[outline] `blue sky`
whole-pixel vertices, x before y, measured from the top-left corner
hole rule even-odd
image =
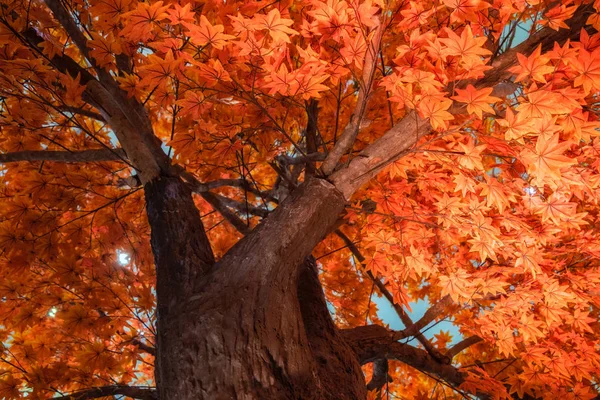
[[[383,297],[380,298],[374,295],[372,300],[378,306],[378,315],[385,323],[389,324],[390,329],[398,330],[406,329],[404,325],[388,300]],[[426,338],[431,338],[442,330],[448,332],[452,335],[452,340],[449,346],[459,342],[463,338],[455,325],[448,321],[442,321],[437,323],[434,322],[422,330],[423,333]],[[418,321],[430,306],[429,301],[423,300],[411,303],[412,312],[406,311],[414,322]],[[415,345],[418,343],[413,339],[407,343]]]

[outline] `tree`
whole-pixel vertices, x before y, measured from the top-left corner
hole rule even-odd
[[[0,106],[2,180],[0,210],[1,337],[0,394],[4,398],[86,399],[116,396],[149,399],[331,399],[467,397],[592,399],[598,396],[600,260],[598,223],[600,190],[598,99],[600,88],[600,3],[580,0],[555,1],[453,0],[403,1],[390,0],[262,1],[1,0]],[[405,326],[392,331],[377,314],[377,296],[388,299]],[[440,332],[431,337],[426,332],[442,320],[451,321],[461,333]],[[419,319],[410,310],[417,299],[431,305]]]

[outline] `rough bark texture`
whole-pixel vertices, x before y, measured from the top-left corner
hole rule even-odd
[[[325,235],[344,207],[344,197],[331,185],[324,180],[313,179],[299,187],[276,211],[249,235],[236,244],[209,274],[191,276],[190,280],[183,285],[186,299],[179,297],[179,304],[169,307],[167,314],[159,307],[159,335],[157,359],[157,372],[160,399],[323,399],[323,388],[319,381],[317,365],[306,334],[298,300],[297,284],[300,267],[313,248]],[[159,271],[158,304],[173,296],[165,290],[160,290],[166,275],[171,280],[171,274],[160,271],[181,268],[173,257],[161,259],[161,254],[179,254],[176,249],[164,249],[166,237],[161,240],[153,234],[153,244]],[[183,214],[173,214],[178,223],[152,224],[153,228],[164,235],[183,223]],[[151,186],[154,193],[174,190],[173,200],[181,197],[178,190],[169,189],[172,184],[161,180]],[[162,200],[147,194],[147,202],[156,201],[158,208],[148,204],[150,215],[160,207]],[[189,245],[176,245],[179,241],[188,242],[190,237],[179,237],[169,245],[190,249]],[[195,295],[188,296],[187,291],[192,285]],[[172,282],[169,287],[181,287],[182,283]],[[168,203],[163,208],[170,212]]]
[[[163,388],[163,382],[169,382],[169,378],[163,378],[165,370],[171,367],[168,359],[172,356],[169,352],[171,342],[178,340],[178,333],[170,330],[168,319],[174,306],[187,299],[193,292],[193,283],[197,276],[206,273],[214,263],[214,258],[198,212],[193,201],[190,189],[180,178],[163,176],[144,185],[148,219],[152,229],[151,240],[157,271],[157,306],[158,310],[157,333],[157,347],[155,363],[155,375],[158,388]]]
[[[366,397],[366,388],[363,373],[353,350],[339,334],[330,316],[322,288],[319,279],[315,260],[310,256],[304,263],[301,270],[298,287],[298,297],[305,329],[309,342],[311,350],[316,362],[317,373],[321,383],[323,400],[354,399],[362,399]]]

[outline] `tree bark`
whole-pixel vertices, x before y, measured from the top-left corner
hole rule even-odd
[[[363,373],[353,350],[340,335],[332,320],[328,310],[324,294],[318,276],[316,262],[313,257],[308,257],[301,268],[298,286],[298,297],[304,326],[313,356],[315,358],[317,371],[322,389],[322,400],[361,399],[366,397],[366,387]]]
[[[324,399],[324,386],[319,379],[319,365],[313,355],[305,327],[298,298],[297,284],[301,266],[314,247],[325,235],[344,207],[345,200],[335,187],[324,180],[312,179],[301,186],[257,228],[233,247],[222,260],[210,268],[201,267],[202,273],[191,273],[194,262],[181,266],[176,255],[188,260],[192,255],[204,266],[195,246],[185,243],[191,240],[190,227],[181,227],[189,217],[170,209],[169,204],[181,204],[184,192],[180,183],[160,180],[146,185],[148,214],[153,228],[152,243],[158,270],[159,333],[156,365],[159,396],[163,399]],[[352,357],[348,347],[330,359]],[[164,198],[171,199],[172,203],[162,205]],[[352,377],[360,376],[356,370]],[[314,339],[313,347],[319,347]],[[184,237],[179,232],[188,232]],[[191,271],[183,273],[173,271]]]
[[[170,391],[163,386],[169,383],[169,375],[162,377],[171,366],[169,361],[172,342],[180,339],[179,333],[169,329],[169,317],[173,308],[190,297],[193,292],[193,283],[199,275],[206,274],[214,263],[214,257],[189,187],[178,177],[162,176],[145,184],[146,211],[151,228],[151,243],[154,255],[157,273],[157,345],[155,363],[155,375],[157,387],[163,389],[159,398]]]

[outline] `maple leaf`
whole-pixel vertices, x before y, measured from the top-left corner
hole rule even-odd
[[[486,41],[486,37],[475,37],[469,24],[465,27],[459,36],[450,29],[446,29],[446,32],[449,38],[443,38],[439,40],[447,47],[443,50],[443,54],[447,56],[455,56],[460,58],[460,62],[466,66],[471,66],[479,64],[482,62],[482,56],[491,55],[490,51],[482,47]]]
[[[497,332],[497,337],[495,343],[498,348],[499,352],[503,355],[507,357],[513,356],[516,349],[515,341],[514,338],[513,331],[510,327],[506,327]]]
[[[363,69],[364,61],[367,49],[367,44],[362,34],[357,34],[354,39],[346,44],[340,51],[340,53],[344,59],[346,64],[354,63],[358,69]]]
[[[544,300],[547,305],[551,306],[560,304],[565,306],[567,302],[574,299],[573,295],[565,291],[567,285],[561,286],[557,280],[551,280],[545,284],[543,289],[544,293]]]
[[[575,64],[579,74],[574,81],[574,86],[577,87],[582,86],[586,94],[590,93],[592,89],[600,88],[600,49],[592,52],[589,52],[584,49],[581,49]]]
[[[470,138],[467,144],[459,143],[459,147],[463,149],[464,155],[459,155],[458,160],[460,165],[468,169],[474,169],[483,170],[484,168],[482,164],[481,153],[487,146],[485,144],[477,146],[475,146],[473,140]]]
[[[595,333],[589,323],[594,323],[595,319],[589,316],[589,311],[584,311],[580,309],[575,309],[573,314],[566,317],[566,322],[571,325],[577,330],[582,332]],[[550,298],[551,300],[553,295],[552,294]]]
[[[202,47],[210,45],[216,49],[222,49],[230,41],[236,37],[234,36],[223,33],[224,29],[224,25],[212,25],[204,15],[201,15],[199,25],[194,24],[183,21],[181,24],[188,30],[188,34],[192,43]]]
[[[168,10],[168,17],[170,21],[173,25],[180,24],[184,22],[188,23],[192,23],[195,17],[195,13],[191,9],[191,2],[182,7],[178,4],[174,4],[174,8]]]
[[[410,255],[405,256],[406,265],[411,271],[415,273],[418,278],[424,275],[428,275],[430,273],[434,270],[425,260],[425,256],[418,251],[414,246],[410,246]]]
[[[480,237],[476,236],[472,239],[467,240],[471,245],[470,251],[479,254],[479,258],[482,262],[489,258],[492,260],[497,262],[497,259],[495,250],[496,244],[487,240],[482,240]],[[490,282],[486,280],[485,282]]]
[[[103,67],[107,66],[115,61],[115,55],[120,54],[121,50],[119,43],[115,41],[112,32],[108,34],[106,38],[93,31],[92,33],[92,40],[88,41],[88,46],[92,48],[90,55],[95,59],[98,66]]]
[[[148,41],[153,35],[153,31],[155,24],[164,19],[169,15],[165,12],[170,8],[170,5],[164,6],[162,1],[158,1],[152,4],[144,3],[138,3],[136,10],[124,14],[122,18],[126,18],[128,22],[120,33],[124,36],[133,41]]]
[[[209,86],[214,86],[220,82],[231,82],[231,77],[224,67],[218,59],[212,59],[205,63],[197,64],[199,68],[198,75],[204,79],[208,82]]]
[[[443,275],[439,277],[439,286],[441,287],[442,295],[449,295],[456,302],[460,302],[468,299],[470,296],[469,290],[471,286],[469,282],[470,275],[464,269],[459,269],[447,276]]]
[[[181,115],[191,114],[195,120],[201,117],[203,112],[207,105],[203,102],[205,98],[202,92],[186,91],[184,99],[178,101],[178,104],[182,106]]]
[[[460,22],[465,21],[469,18],[475,18],[477,12],[486,8],[490,7],[490,4],[484,1],[480,0],[443,0],[444,5],[445,5],[453,10],[451,14],[451,22]]]
[[[560,170],[575,164],[577,161],[562,154],[572,145],[568,142],[559,143],[559,134],[557,133],[549,139],[542,136],[538,137],[534,151],[525,150],[521,156],[531,173],[535,174],[537,182],[544,182],[546,177],[560,179],[561,175]]]
[[[534,247],[528,247],[524,245],[519,245],[519,251],[515,252],[515,267],[518,268],[520,267],[523,272],[531,272],[534,278],[542,271],[538,263],[538,258],[539,258]]]
[[[463,197],[467,197],[467,192],[475,193],[475,189],[476,185],[474,180],[470,179],[468,176],[461,174],[457,174],[453,177],[456,186],[454,191],[460,191]]]
[[[485,88],[478,90],[472,85],[469,84],[465,90],[460,89],[456,89],[457,95],[450,98],[455,100],[467,104],[467,112],[476,114],[479,118],[483,118],[483,112],[494,113],[493,109],[490,105],[501,100],[499,97],[490,96],[493,90],[492,88]]]
[[[576,10],[578,6],[569,6],[564,4],[555,7],[546,12],[545,17],[541,22],[542,24],[547,25],[553,29],[557,31],[561,28],[569,29],[569,26],[564,22],[572,17]]]
[[[148,59],[150,62],[145,66],[143,68],[140,74],[142,78],[139,85],[153,88],[162,84],[170,78],[176,76],[179,72],[183,63],[183,59],[175,59],[172,51],[168,51],[163,58],[153,54],[149,55]]]
[[[505,287],[509,286],[507,282],[503,280],[496,278],[492,278],[486,277],[478,286],[478,291],[484,299],[488,295],[492,295],[494,296],[498,294],[507,294]]]
[[[274,7],[268,14],[264,15],[261,14],[256,16],[256,20],[255,25],[256,29],[263,29],[267,30],[272,39],[277,43],[278,42],[291,43],[289,36],[298,34],[298,32],[290,28],[293,23],[291,19],[282,18],[278,9]]]
[[[122,17],[127,15],[125,13],[129,11],[134,4],[127,0],[103,0],[91,4],[91,10],[94,15],[101,16],[106,19],[113,22],[116,22]]]
[[[320,67],[312,68],[308,68],[302,69],[297,73],[296,78],[298,86],[298,91],[306,101],[311,98],[321,98],[321,92],[328,90],[328,87],[322,83],[328,79],[329,79],[329,75],[324,73],[324,68]]]
[[[489,206],[495,205],[501,214],[506,207],[510,206],[510,202],[505,193],[504,192],[504,187],[499,183],[497,179],[493,178],[486,174],[485,177],[485,183],[481,183],[480,185],[482,189],[479,195],[486,196],[486,205]]]
[[[568,221],[575,216],[576,208],[576,204],[570,202],[557,192],[555,192],[545,201],[539,201],[534,204],[535,213],[541,214],[543,222],[550,220],[556,225],[560,225],[564,222]]]
[[[541,118],[547,115],[560,113],[564,110],[557,109],[557,96],[550,92],[545,90],[535,90],[527,94],[527,98],[526,101],[520,104],[518,110],[520,114],[523,114],[523,117],[527,119],[534,118]]]
[[[270,80],[263,87],[270,89],[269,94],[273,95],[278,92],[285,96],[294,95],[298,92],[299,88],[299,83],[296,78],[297,74],[294,72],[289,72],[285,64],[282,64],[279,70],[271,72]]]
[[[519,62],[519,66],[511,67],[509,71],[518,74],[514,82],[520,82],[528,78],[541,83],[546,83],[545,75],[554,72],[555,68],[550,65],[547,65],[549,61],[549,57],[541,55],[541,45],[539,45],[533,53],[528,57],[521,54],[516,54]]]
[[[380,10],[385,6],[379,1],[374,1],[368,0],[361,3],[358,7],[356,14],[356,18],[360,23],[368,28],[374,28],[380,25],[380,20],[379,16]],[[377,3],[378,7],[374,6],[373,2]]]
[[[452,100],[444,98],[440,100],[431,96],[426,96],[416,105],[420,115],[424,118],[428,118],[431,124],[434,129],[445,129],[447,125],[446,121],[454,120],[454,117],[447,111],[452,104]]]
[[[0,394],[5,398],[17,398],[21,396],[21,389],[23,381],[16,379],[14,375],[9,375],[0,380]]]
[[[373,254],[373,256],[367,263],[365,268],[373,272],[374,275],[385,275],[390,267],[390,263],[387,257],[383,253],[377,252]]]
[[[347,39],[349,34],[346,28],[349,26],[350,22],[349,8],[347,2],[340,0],[329,0],[326,2],[314,2],[316,9],[310,11],[309,13],[315,20],[317,26],[318,32],[326,37],[330,37],[334,40],[339,42],[342,38]]]

